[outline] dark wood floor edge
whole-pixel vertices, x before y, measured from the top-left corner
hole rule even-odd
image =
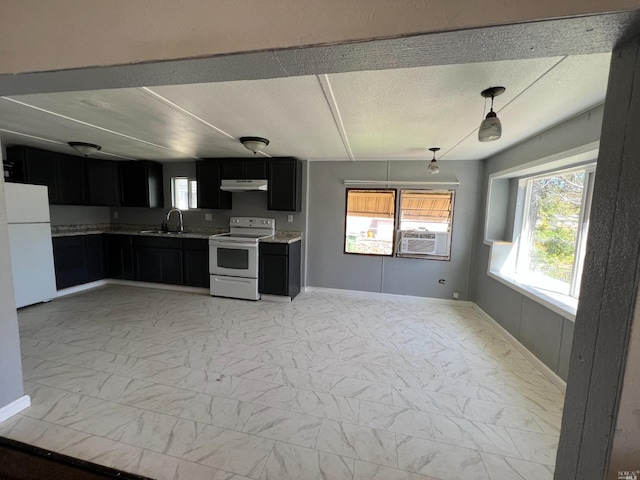
[[[8,438],[0,436],[0,448],[8,448],[51,461],[73,468],[102,475],[106,478],[110,478],[124,480],[154,480],[149,477],[139,475],[126,472],[110,467],[105,466],[48,450]]]

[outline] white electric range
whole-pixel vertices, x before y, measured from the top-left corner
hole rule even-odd
[[[269,218],[247,217],[230,217],[230,233],[209,236],[209,253],[210,295],[215,296],[255,300],[260,300],[258,289],[258,240],[275,234],[275,219]]]

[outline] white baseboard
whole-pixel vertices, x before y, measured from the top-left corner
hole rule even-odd
[[[109,280],[104,279],[88,283],[71,287],[57,291],[57,297],[62,297],[73,294],[96,288],[108,284]]]
[[[480,315],[484,320],[492,326],[511,344],[537,369],[552,383],[562,392],[566,393],[566,382],[523,345],[512,335],[489,315],[477,305],[474,302],[473,307]]]
[[[473,306],[473,302],[460,300],[446,299],[442,299],[430,297],[424,297],[375,292],[371,292],[329,288],[308,286],[304,288],[304,292],[314,292],[345,295],[364,297],[381,300],[381,299],[390,300],[405,300],[419,301],[427,303],[448,305],[452,306],[467,307],[471,308]]]
[[[31,404],[29,395],[23,395],[23,396],[5,406],[0,409],[0,423],[6,420],[30,406]]]
[[[106,279],[105,282],[109,285],[119,285],[135,287],[148,288],[163,290],[167,290],[190,293],[200,293],[209,295],[210,291],[209,288],[193,287],[168,284],[163,284],[137,281],[114,279]]]

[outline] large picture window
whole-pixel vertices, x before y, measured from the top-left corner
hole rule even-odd
[[[347,189],[347,200],[345,238],[345,253],[353,253],[375,255],[392,255],[394,247],[395,217],[395,202],[396,194],[395,190],[371,190]]]
[[[523,283],[577,298],[579,293],[588,226],[592,190],[594,179],[594,166],[570,170],[566,170],[523,180],[526,189],[522,227],[519,243],[516,272],[517,279]]]

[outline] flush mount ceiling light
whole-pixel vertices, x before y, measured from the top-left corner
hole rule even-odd
[[[245,137],[240,137],[239,140],[245,147],[250,150],[255,154],[262,151],[269,144],[269,140],[265,138],[252,136],[247,136]]]
[[[429,164],[427,168],[427,169],[430,174],[434,174],[438,173],[440,169],[435,157],[437,151],[441,150],[440,149],[439,147],[432,147],[428,149],[433,152],[433,158]]]
[[[97,152],[102,149],[100,145],[83,142],[68,142],[68,145],[75,149],[76,151],[80,153],[86,157]]]
[[[478,132],[478,140],[481,142],[486,142],[498,140],[501,136],[502,132],[502,127],[501,123],[493,109],[494,97],[499,96],[507,90],[503,87],[491,87],[482,91],[481,94],[484,98],[491,98],[491,106],[490,111],[482,122]]]

